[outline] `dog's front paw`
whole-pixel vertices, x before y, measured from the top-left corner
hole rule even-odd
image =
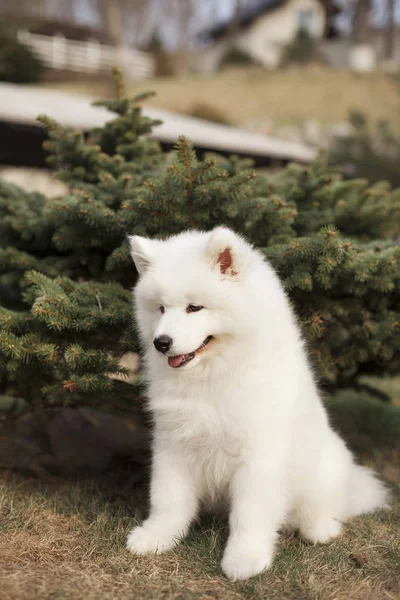
[[[227,549],[224,554],[221,564],[222,569],[228,579],[233,581],[240,580],[244,580],[250,578],[259,574],[271,565],[272,561],[272,555],[265,551],[261,551],[254,549],[250,549],[247,547],[239,547],[237,548]]]
[[[142,526],[140,527],[135,527],[129,534],[127,540],[127,549],[134,554],[138,555],[151,554],[157,554],[165,552],[172,549],[177,543],[178,539],[162,532],[151,531]]]

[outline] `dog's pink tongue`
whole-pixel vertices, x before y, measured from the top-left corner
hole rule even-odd
[[[176,356],[168,357],[168,362],[169,366],[176,368],[177,367],[182,363],[186,355],[178,355]]]

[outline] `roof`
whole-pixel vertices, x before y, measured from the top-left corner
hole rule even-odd
[[[234,23],[230,20],[222,22],[210,29],[202,32],[200,36],[203,41],[208,41],[212,39],[217,39],[223,36],[231,30],[235,28],[244,29],[248,27],[260,17],[279,8],[285,4],[289,0],[259,0],[259,2],[247,4],[240,9],[237,17]],[[318,0],[325,7],[328,19],[341,11],[336,2],[336,0]]]
[[[155,128],[150,137],[169,144],[174,144],[180,135],[184,135],[191,139],[195,147],[220,152],[240,154],[253,157],[266,157],[286,161],[311,162],[315,157],[317,151],[303,144],[255,134],[238,128],[221,125],[169,111],[152,107],[144,107],[143,112],[151,118],[163,120],[163,124]],[[14,84],[0,83],[0,122],[37,126],[37,114],[45,114],[66,126],[84,130],[103,126],[105,122],[113,118],[113,114],[101,107],[90,106],[95,98],[83,95],[72,94],[28,86],[21,86]]]

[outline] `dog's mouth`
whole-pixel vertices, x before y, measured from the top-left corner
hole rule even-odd
[[[207,346],[213,338],[210,334],[196,350],[190,353],[173,356],[168,357],[168,365],[174,368],[178,368],[183,366],[195,358],[195,356],[203,350],[205,346]]]

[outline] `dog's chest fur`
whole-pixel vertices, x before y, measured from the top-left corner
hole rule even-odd
[[[232,414],[218,407],[203,403],[186,405],[179,407],[175,403],[170,407],[165,406],[155,412],[158,433],[167,438],[169,443],[174,446],[189,465],[201,495],[206,502],[215,503],[226,495],[233,472],[240,462],[245,443],[244,434],[240,426]]]

